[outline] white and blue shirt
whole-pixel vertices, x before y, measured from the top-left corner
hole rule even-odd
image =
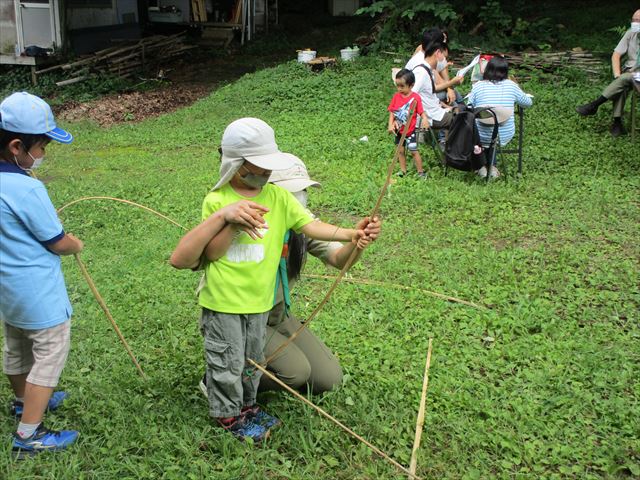
[[[72,309],[68,296],[61,267],[60,257],[52,252],[47,247],[63,238],[65,234],[55,209],[42,182],[27,175],[22,169],[6,162],[0,162],[0,320],[18,328],[33,330],[49,328],[64,322],[71,317]]]
[[[512,109],[516,103],[522,107],[528,107],[532,105],[532,98],[526,95],[514,81],[508,79],[498,82],[494,82],[487,80],[478,81],[474,85],[467,101],[475,107],[498,106],[506,107]],[[515,134],[515,123],[513,115],[509,119],[499,125],[499,136],[501,145],[505,145],[512,139]],[[481,142],[484,146],[489,144],[493,130],[493,125],[485,125],[477,122]]]

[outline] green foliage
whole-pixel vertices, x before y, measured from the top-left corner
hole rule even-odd
[[[60,104],[69,101],[75,101],[84,102],[109,93],[132,89],[134,82],[110,75],[102,75],[93,77],[81,82],[61,87],[56,86],[56,82],[67,78],[62,73],[56,72],[39,75],[35,86],[31,84],[31,74],[29,68],[22,66],[3,66],[0,70],[0,99],[13,92],[25,90],[36,95],[47,98],[52,105]]]
[[[404,44],[411,44],[415,43],[425,25],[449,24],[456,19],[457,15],[450,2],[444,1],[435,2],[431,1],[391,0],[374,1],[371,5],[359,9],[356,14],[380,18],[381,26],[373,51]]]
[[[612,140],[607,132],[611,106],[605,104],[596,116],[579,120],[572,108],[599,94],[601,87],[572,71],[566,77],[536,76],[522,87],[535,96],[533,108],[526,113],[524,176],[487,184],[461,172],[443,173],[429,149],[421,148],[432,177],[425,183],[410,176],[393,184],[382,206],[384,233],[351,271],[353,277],[406,285],[409,290],[344,283],[311,327],[339,357],[345,373],[343,386],[315,401],[354,430],[406,465],[410,456],[428,337],[435,337],[423,445],[419,454],[418,475],[445,479],[532,478],[627,479],[637,477],[640,466],[640,398],[638,257],[638,151],[627,136]],[[172,270],[166,262],[183,231],[151,215],[121,204],[99,201],[76,204],[61,214],[66,230],[85,240],[84,262],[150,379],[144,383],[139,377],[70,257],[62,263],[74,310],[72,350],[60,385],[72,395],[62,411],[46,416],[49,426],[80,429],[80,442],[68,452],[40,456],[21,463],[10,462],[8,438],[16,422],[0,416],[0,431],[6,440],[0,452],[0,478],[111,479],[398,479],[398,472],[290,396],[278,393],[259,397],[285,423],[261,449],[238,443],[213,425],[197,383],[204,368],[195,292],[199,273]],[[394,89],[389,77],[391,60],[371,55],[316,75],[294,61],[246,76],[188,108],[134,125],[125,124],[105,129],[86,123],[65,125],[77,139],[70,146],[50,145],[40,173],[56,206],[87,195],[110,195],[146,204],[190,227],[198,223],[201,201],[217,177],[219,140],[227,123],[243,115],[263,118],[274,127],[280,148],[300,156],[323,186],[310,192],[310,207],[322,218],[348,226],[372,208],[393,152],[393,141],[385,132],[386,107]],[[306,278],[294,290],[293,311],[304,319],[330,284]],[[490,310],[481,311],[426,296],[422,288],[487,304]],[[307,273],[331,273],[319,261],[309,260]],[[1,383],[0,398],[10,399],[9,386]]]
[[[374,50],[398,48],[417,44],[425,27],[438,25],[449,29],[451,41],[489,51],[534,49],[543,50],[553,48],[582,46],[590,49],[601,48],[610,51],[611,47],[602,41],[608,32],[614,31],[620,35],[625,32],[618,29],[602,29],[601,19],[606,18],[615,23],[621,19],[628,20],[628,3],[618,0],[600,5],[591,5],[586,9],[582,9],[573,2],[527,2],[520,0],[509,2],[501,0],[486,0],[482,2],[468,2],[453,0],[442,2],[395,0],[374,1],[370,6],[359,9],[358,13],[375,17],[379,26]],[[569,23],[573,26],[570,30],[565,25]],[[468,34],[475,29],[477,33],[473,35]]]

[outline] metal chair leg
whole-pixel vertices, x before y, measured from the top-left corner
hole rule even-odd
[[[521,176],[522,174],[523,146],[524,124],[523,118],[524,120],[524,109],[521,107],[519,107],[518,111],[519,124],[518,147],[518,175]]]

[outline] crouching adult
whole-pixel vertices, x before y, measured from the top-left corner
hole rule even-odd
[[[269,314],[264,355],[269,359],[278,349],[302,324],[291,311],[291,300],[290,291],[299,277],[309,254],[338,269],[342,269],[355,248],[356,243],[343,243],[332,241],[321,241],[308,238],[301,234],[289,231],[283,240],[283,253],[277,275],[276,290],[274,294],[274,306]],[[339,361],[329,348],[310,329],[304,328],[300,334],[270,361],[267,368],[286,384],[294,389],[303,390],[309,389],[314,395],[328,391],[341,384],[343,376]],[[307,190],[311,187],[320,187],[319,183],[311,179],[303,162],[296,158],[294,166],[288,170],[273,171],[269,181],[291,192],[302,205],[307,207]],[[358,228],[362,227],[371,239],[376,239],[380,233],[381,223],[377,218],[367,225],[364,218]],[[279,390],[278,383],[262,375],[260,382],[260,390]],[[362,250],[358,250],[356,260],[360,257]]]

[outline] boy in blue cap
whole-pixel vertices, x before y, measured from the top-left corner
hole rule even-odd
[[[4,332],[3,369],[9,380],[16,397],[11,406],[11,412],[21,419],[13,439],[13,451],[19,457],[44,451],[64,449],[76,440],[78,432],[73,430],[53,431],[46,428],[42,422],[45,410],[55,410],[66,398],[65,392],[54,392],[66,360],[70,345],[70,319],[72,312],[61,269],[60,255],[68,255],[80,252],[84,246],[80,240],[64,231],[44,185],[29,174],[43,162],[46,146],[52,139],[62,143],[70,143],[74,138],[68,133],[56,126],[50,106],[40,98],[25,92],[17,92],[4,99],[0,105],[0,318]]]

